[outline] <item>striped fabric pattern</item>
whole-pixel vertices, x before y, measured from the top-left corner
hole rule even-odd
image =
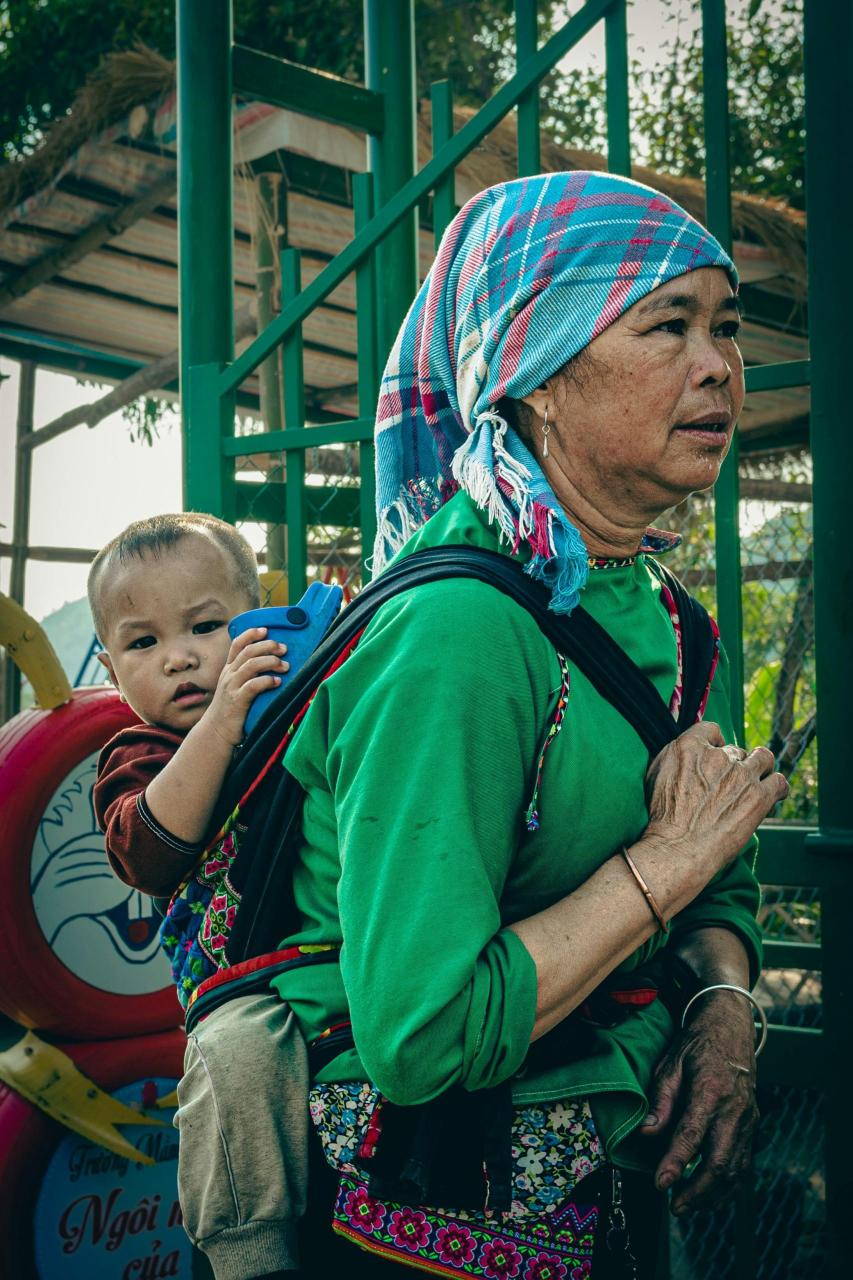
[[[522,398],[551,376],[637,301],[668,280],[700,267],[724,267],[736,287],[735,267],[717,240],[670,198],[628,179],[600,172],[572,171],[515,180],[486,189],[469,201],[447,228],[433,265],[400,330],[382,378],[376,424],[378,534],[374,554],[375,572],[461,487],[473,497],[515,549],[525,542],[533,552],[527,570],[550,585],[555,612],[571,612],[587,577],[587,555],[579,534],[566,518],[533,455],[497,410],[501,397]]]

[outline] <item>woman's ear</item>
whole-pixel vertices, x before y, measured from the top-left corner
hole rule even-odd
[[[553,386],[551,381],[547,380],[527,395],[520,398],[519,403],[525,405],[528,411],[540,422],[544,420],[546,409],[551,416],[553,412]]]

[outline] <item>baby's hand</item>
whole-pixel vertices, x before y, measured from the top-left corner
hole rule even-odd
[[[218,680],[214,696],[204,718],[230,746],[238,746],[242,738],[245,719],[253,699],[261,692],[277,687],[281,682],[280,672],[286,672],[290,665],[282,659],[288,648],[277,641],[266,639],[267,628],[249,628],[232,642],[225,665]]]

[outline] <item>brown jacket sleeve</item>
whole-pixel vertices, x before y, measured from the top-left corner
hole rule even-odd
[[[95,816],[106,837],[106,850],[113,869],[124,883],[153,896],[169,896],[178,887],[202,848],[179,840],[157,822],[145,803],[145,789],[172,758],[183,740],[179,734],[153,726],[141,725],[122,730],[106,744],[100,755],[93,797]]]

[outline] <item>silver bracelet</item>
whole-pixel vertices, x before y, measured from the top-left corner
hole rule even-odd
[[[757,1014],[756,1030],[759,1034],[754,1057],[758,1057],[765,1046],[768,1034],[768,1019],[764,1009],[752,993],[746,989],[734,984],[726,983],[718,983],[707,986],[692,996],[683,1010],[681,1021],[681,1029],[685,1027],[688,1011],[695,1001],[708,992],[719,990],[728,990],[736,992],[742,995],[750,1002]]]

